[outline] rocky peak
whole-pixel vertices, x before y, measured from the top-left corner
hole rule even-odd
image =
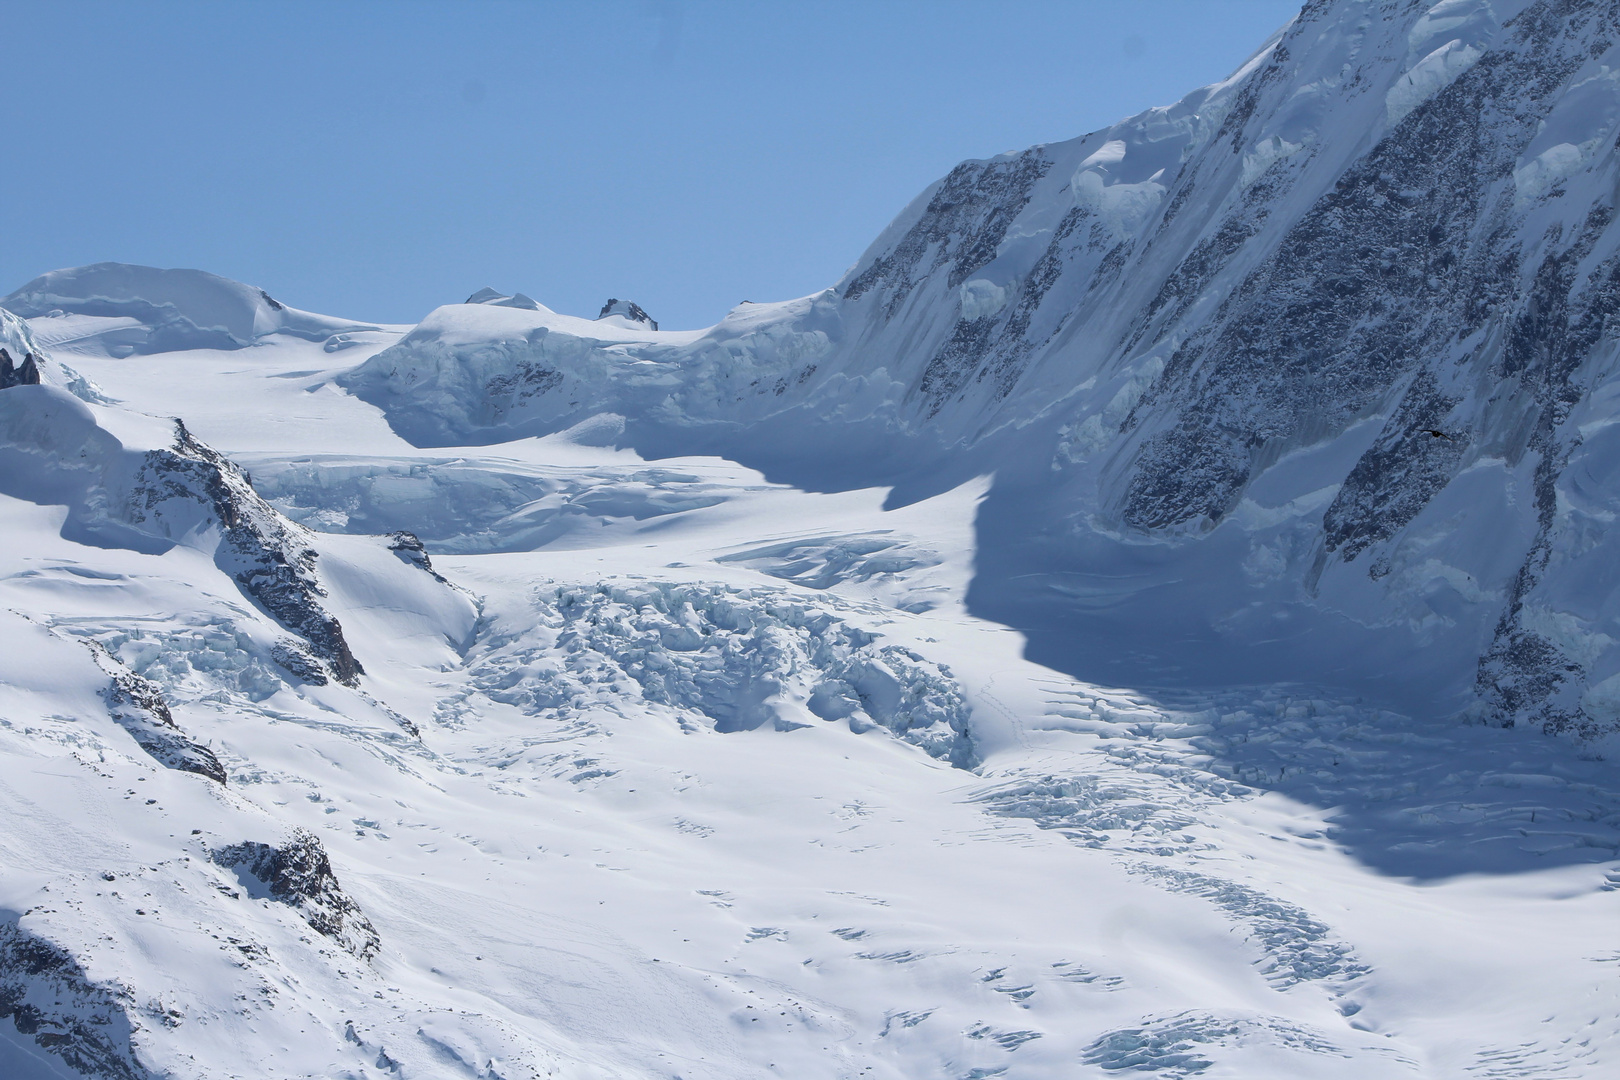
[[[31,352],[25,355],[20,365],[16,365],[6,348],[0,347],[0,390],[22,385],[38,385],[41,381],[37,355]]]
[[[637,304],[631,301],[610,298],[603,306],[597,318],[598,321],[616,317],[629,328],[638,328],[656,331],[659,325]]]

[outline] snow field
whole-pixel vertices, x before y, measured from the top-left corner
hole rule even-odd
[[[8,797],[33,839],[11,843],[16,924],[86,957],[89,983],[132,987],[122,1004],[142,1063],[181,1075],[300,1076],[1034,1076],[1145,1070],[1172,1076],[1439,1076],[1520,1059],[1586,1069],[1616,1033],[1602,1027],[1607,876],[1573,847],[1571,819],[1607,805],[1600,777],[1532,758],[1548,744],[1506,731],[1446,727],[1415,735],[1410,720],[1287,687],[1184,701],[1080,684],[1019,659],[1020,637],[962,613],[979,485],[889,512],[876,494],[813,495],[778,487],[730,464],[694,460],[657,467],[706,479],[715,501],[638,519],[633,499],[582,519],[597,535],[533,551],[436,554],[432,575],[376,537],[316,533],[320,582],[367,672],[359,689],[299,682],[270,656],[284,635],[200,551],[181,545],[159,556],[62,540],[60,510],[6,498],[16,536],[1,588],[37,639],[72,665],[8,654],[11,701],[5,738],[29,766]],[[319,837],[338,881],[382,943],[369,963],[312,929],[296,907],[251,892],[213,853],[247,841],[281,845],[300,827]],[[1472,826],[1430,810],[1442,788],[1393,775],[1430,760],[1494,822],[1464,878],[1387,877],[1339,845],[1391,818],[1441,852]],[[226,764],[227,786],[160,766],[109,718],[87,637],[162,687],[179,725]],[[547,484],[588,469],[598,489],[645,484],[647,466],[620,451],[551,441],[505,446],[485,461],[435,452],[420,471],[521,468]],[[1520,739],[1527,758],[1518,789],[1458,767],[1478,740]],[[274,430],[209,421],[203,394],[189,428],[232,430],[239,450],[269,464]],[[882,706],[853,669],[881,664],[930,723]],[[1511,834],[1503,790],[1534,793],[1537,835]],[[1544,989],[1559,1036],[1523,1011],[1524,979]],[[310,364],[309,345],[259,347],[258,363]],[[1315,806],[1354,793],[1372,810],[1340,820]],[[948,763],[964,730],[980,760],[971,772]],[[1480,955],[1479,934],[1511,934],[1515,948]],[[809,707],[819,685],[840,702],[825,719]],[[933,554],[867,566],[896,547]],[[1321,778],[1354,762],[1350,781]]]

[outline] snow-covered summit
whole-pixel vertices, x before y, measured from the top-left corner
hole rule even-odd
[[[550,310],[543,307],[536,301],[522,293],[508,295],[486,286],[468,297],[465,304],[483,304],[495,306],[510,307],[533,311]]]
[[[124,352],[150,353],[192,348],[243,348],[271,334],[285,334],[318,341],[339,333],[380,329],[374,326],[310,313],[285,306],[261,289],[199,270],[165,269],[118,263],[100,263],[42,274],[0,301],[0,306],[24,317],[82,316],[105,321],[90,328],[106,337],[111,347]]]

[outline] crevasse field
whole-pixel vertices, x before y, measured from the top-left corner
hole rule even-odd
[[[954,1078],[1602,1078],[1620,1068],[1620,777],[1612,760],[1620,692],[1613,553],[1616,343],[1620,14],[1595,3],[1314,3],[1229,80],[1081,139],[962,166],[921,195],[834,288],[796,301],[741,305],[715,328],[672,332],[624,301],[591,320],[490,288],[405,326],[378,326],[288,309],[258,289],[200,272],[106,264],[48,273],[5,297],[0,317],[0,1075],[13,1078]]]

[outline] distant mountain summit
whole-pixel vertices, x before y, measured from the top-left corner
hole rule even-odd
[[[654,331],[658,330],[658,324],[635,302],[610,298],[604,305],[597,318],[601,320],[618,317],[628,327],[649,329]]]
[[[95,331],[112,334],[112,347],[131,353],[152,353],[191,348],[241,349],[270,334],[286,334],[319,341],[338,333],[375,330],[376,326],[328,317],[287,307],[261,289],[199,270],[161,268],[106,262],[40,275],[0,301],[0,306],[27,319],[45,316],[81,316],[104,320]]]
[[[467,298],[465,304],[480,304],[515,308],[534,311],[542,310],[542,306],[536,301],[522,293],[517,293],[510,295],[503,294],[492,288],[484,287]]]

